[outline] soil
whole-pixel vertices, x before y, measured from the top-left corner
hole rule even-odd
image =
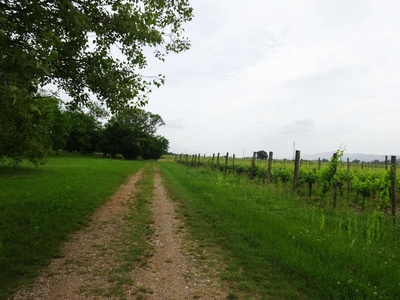
[[[214,255],[208,255],[205,249],[199,250],[198,244],[189,237],[185,229],[184,224],[176,212],[177,205],[168,198],[159,173],[155,174],[154,195],[152,206],[154,218],[154,234],[150,242],[154,248],[154,254],[143,268],[138,268],[131,274],[134,284],[126,287],[124,297],[109,296],[95,291],[103,291],[108,287],[112,287],[109,277],[110,270],[118,267],[120,263],[117,258],[119,249],[119,237],[123,234],[126,220],[124,216],[128,214],[135,199],[135,184],[142,177],[139,172],[129,178],[128,182],[121,187],[110,200],[95,212],[89,225],[75,234],[63,247],[61,257],[54,259],[34,283],[21,289],[11,298],[16,300],[23,299],[108,299],[112,298],[141,299],[227,299],[226,289],[219,279],[220,264]]]

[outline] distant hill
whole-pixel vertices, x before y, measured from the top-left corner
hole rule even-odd
[[[358,153],[344,153],[342,160],[346,161],[348,157],[350,161],[352,161],[356,159],[361,161],[370,162],[375,160],[384,161],[385,161],[385,155],[368,154]],[[333,153],[334,152],[322,152],[324,153],[308,154],[301,154],[301,158],[305,160],[317,160],[318,158],[323,159],[328,159],[328,160],[332,157]],[[390,155],[388,155],[388,159],[390,160]]]

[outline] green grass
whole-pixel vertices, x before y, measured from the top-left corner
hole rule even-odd
[[[49,158],[48,164],[38,168],[25,166],[15,169],[6,165],[0,165],[0,299],[5,299],[23,282],[34,277],[42,267],[46,265],[50,259],[59,256],[60,244],[68,238],[71,233],[86,224],[94,210],[107,200],[120,185],[127,180],[128,175],[135,173],[143,164],[143,162],[121,161],[89,157],[68,156]]]
[[[242,177],[221,174],[202,169],[194,169],[167,162],[161,164],[162,172],[166,180],[171,197],[182,204],[182,210],[191,233],[205,244],[219,247],[227,266],[222,275],[235,290],[231,295],[241,295],[245,298],[302,299],[400,299],[400,257],[399,228],[392,226],[391,219],[377,213],[371,215],[339,210],[321,210],[311,203],[306,203],[290,191],[271,185],[261,185],[255,184]]]

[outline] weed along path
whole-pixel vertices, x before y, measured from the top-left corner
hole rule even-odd
[[[219,273],[212,261],[208,261],[206,256],[198,250],[195,242],[188,238],[182,221],[177,216],[175,203],[168,198],[159,173],[148,166],[129,178],[128,182],[119,188],[113,197],[95,212],[89,225],[75,234],[63,247],[61,257],[55,258],[34,283],[21,289],[11,299],[161,299],[227,299],[227,293],[219,280]]]

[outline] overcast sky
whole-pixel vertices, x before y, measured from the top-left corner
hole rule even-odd
[[[167,124],[158,131],[170,141],[170,151],[178,153],[199,154],[226,153],[250,156],[253,151],[262,150],[273,151],[276,158],[293,158],[293,144],[304,154],[333,151],[344,145],[347,153],[364,153],[388,155],[400,153],[400,1],[396,0],[191,0],[195,16],[186,26],[186,33],[192,44],[191,50],[184,53],[169,55],[165,63],[151,63],[147,72],[167,75],[166,85],[150,94],[150,103],[145,109],[161,115]]]

